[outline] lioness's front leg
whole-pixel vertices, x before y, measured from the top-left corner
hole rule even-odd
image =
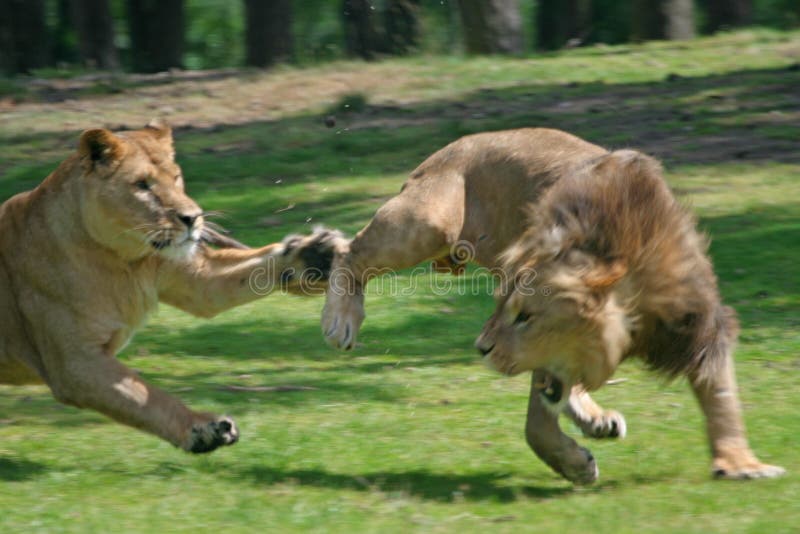
[[[233,420],[228,417],[192,411],[177,399],[146,382],[112,356],[102,353],[101,348],[78,355],[73,354],[57,356],[51,353],[47,367],[57,372],[48,373],[47,382],[56,398],[61,402],[81,408],[94,409],[122,423],[156,435],[189,452],[198,453],[209,452],[220,446],[231,445],[238,440],[239,432]]]
[[[277,243],[254,249],[214,249],[203,246],[187,263],[175,262],[165,263],[160,270],[158,283],[159,299],[195,315],[203,317],[211,317],[226,310],[257,299],[281,289],[301,293],[305,290],[314,290],[314,283],[328,276],[335,246],[344,242],[338,233],[321,229],[308,236],[289,236],[281,243]]]
[[[781,467],[762,463],[757,459],[748,444],[742,419],[732,358],[728,353],[719,364],[719,369],[710,376],[690,376],[692,387],[705,415],[707,430],[713,458],[712,471],[714,477],[732,479],[770,478],[782,475],[786,471]]]
[[[564,434],[560,428],[558,421],[558,410],[553,409],[553,402],[559,403],[562,399],[546,399],[547,392],[542,390],[541,385],[547,377],[547,372],[539,370],[532,372],[532,382],[525,430],[527,442],[539,458],[555,471],[574,483],[582,485],[594,483],[600,474],[597,465],[590,451],[580,446],[572,439]],[[560,388],[565,387],[559,383]]]

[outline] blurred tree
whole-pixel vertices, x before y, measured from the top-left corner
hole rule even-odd
[[[752,22],[752,11],[753,9],[752,0],[707,0],[706,3],[707,16],[704,30],[709,33],[715,32],[721,29],[738,27],[747,25]]]
[[[576,46],[586,41],[591,29],[592,11],[592,0],[540,0],[538,4],[538,12],[536,16],[537,37],[537,46],[542,49],[549,50],[559,49],[567,45]]]
[[[185,20],[183,0],[126,0],[128,29],[131,43],[131,61],[133,70],[139,72],[157,72],[183,66]]]
[[[384,19],[386,38],[386,48],[389,53],[396,54],[405,54],[418,48],[420,36],[420,24],[419,20],[420,0],[388,0],[385,8]]]
[[[11,74],[29,72],[33,69],[47,66],[50,60],[45,21],[45,7],[44,0],[0,0],[0,68],[5,72]]]
[[[345,38],[345,50],[348,56],[359,57],[369,60],[374,58],[375,53],[379,51],[379,34],[376,24],[376,18],[373,13],[374,7],[370,0],[343,0],[341,9]]]
[[[693,0],[634,0],[632,18],[632,32],[634,39],[641,40],[661,39],[676,40],[693,38],[695,34],[694,25]]]
[[[292,30],[293,16],[291,0],[245,0],[246,34],[246,65],[260,67],[267,67],[273,64],[291,60],[293,53],[293,34]]]
[[[460,9],[464,40],[467,52],[471,54],[508,54],[521,53],[523,49],[522,24],[518,0],[459,0],[458,4]]]
[[[114,29],[109,0],[71,0],[72,15],[77,31],[80,51],[83,61],[91,67],[102,69],[115,69],[119,67],[119,63],[114,41]]]
[[[80,55],[78,48],[76,32],[74,27],[71,4],[73,0],[56,0],[55,5],[55,25],[52,29],[52,58],[56,65],[62,64],[75,63],[80,62]]]

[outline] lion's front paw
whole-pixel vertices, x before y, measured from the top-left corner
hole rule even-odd
[[[187,451],[194,453],[203,453],[210,452],[221,446],[231,445],[237,442],[239,438],[239,432],[233,420],[225,415],[212,421],[195,424],[192,428]]]
[[[599,476],[599,469],[593,456],[589,450],[580,446],[577,451],[577,455],[573,454],[569,459],[563,459],[560,463],[558,472],[568,480],[577,485],[589,485],[595,482]]]
[[[322,315],[322,328],[326,341],[332,346],[340,349],[349,350],[354,347],[359,329],[364,319],[363,295],[362,291],[347,292],[343,294],[336,294],[331,290],[328,294]]]
[[[781,467],[762,463],[753,457],[745,457],[741,459],[733,457],[731,458],[716,458],[713,463],[712,469],[712,473],[715,479],[744,480],[762,478],[776,478],[786,473],[785,469]]]
[[[627,430],[625,418],[621,413],[613,410],[606,410],[602,415],[591,420],[580,426],[583,434],[586,437],[597,439],[610,438],[624,438]]]

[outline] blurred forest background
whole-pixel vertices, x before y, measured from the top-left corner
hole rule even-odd
[[[752,25],[783,29],[800,27],[800,0],[242,0],[0,0],[0,68],[8,75],[36,72],[44,74],[53,69],[60,75],[92,69],[138,72],[157,72],[172,69],[212,69],[243,66],[268,67],[282,63],[305,65],[352,57],[370,60],[408,54],[522,54],[603,43],[612,44],[660,39],[681,39]]]

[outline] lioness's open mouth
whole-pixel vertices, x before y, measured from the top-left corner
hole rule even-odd
[[[151,245],[154,249],[159,250],[161,250],[171,245],[172,241],[171,239],[166,239],[168,240],[158,241],[151,241]]]

